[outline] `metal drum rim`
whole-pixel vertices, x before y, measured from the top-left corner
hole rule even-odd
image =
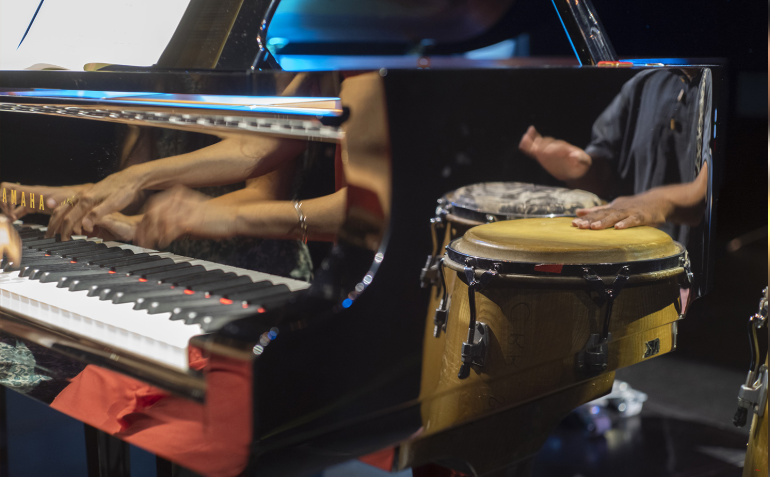
[[[457,251],[453,246],[463,238],[459,237],[446,246],[445,257],[460,265],[467,265],[479,270],[494,270],[501,275],[520,275],[540,277],[584,277],[586,267],[600,276],[609,276],[616,275],[622,267],[628,267],[628,275],[637,275],[674,269],[685,266],[689,260],[686,248],[674,240],[674,243],[681,252],[669,256],[652,259],[624,262],[587,263],[583,264],[567,264],[550,262],[521,262],[475,256]],[[560,267],[556,272],[555,267]]]

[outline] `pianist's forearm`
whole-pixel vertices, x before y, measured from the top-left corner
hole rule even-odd
[[[302,239],[302,233],[294,203],[290,201],[265,201],[257,203],[238,206],[235,216],[235,231],[237,235],[284,239]],[[344,188],[334,194],[301,202],[301,210],[307,218],[308,239],[316,241],[334,241],[345,219],[346,213],[346,189]]]
[[[214,145],[189,153],[135,165],[124,170],[135,178],[141,189],[167,189],[176,185],[184,185],[190,187],[201,187],[225,185],[240,182],[250,178],[262,176],[277,169],[288,160],[292,159],[306,147],[303,141],[267,137],[241,138],[226,138]]]

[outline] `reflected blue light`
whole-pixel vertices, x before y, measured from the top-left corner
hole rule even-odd
[[[312,116],[336,116],[340,114],[339,98],[323,97],[292,97],[270,96],[171,94],[146,92],[130,92],[75,90],[36,89],[21,91],[0,91],[1,96],[91,100],[105,103],[128,104],[147,106],[156,106],[242,112],[256,112],[303,115]],[[321,101],[337,103],[336,109],[302,107],[296,103],[307,102],[319,102]]]
[[[619,61],[624,62],[629,62],[635,65],[639,65],[643,66],[649,64],[677,65],[687,65],[691,63],[688,59],[684,58],[645,58],[641,59],[623,59]]]
[[[346,298],[342,303],[343,308],[348,308],[352,305],[353,301],[352,299]]]
[[[591,414],[597,414],[600,412],[600,408],[597,406],[592,406],[590,410]]]
[[[268,337],[271,341],[272,340],[276,339],[277,335],[277,333],[273,331],[269,331],[268,333]]]

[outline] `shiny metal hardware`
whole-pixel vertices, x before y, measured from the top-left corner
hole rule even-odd
[[[643,358],[648,358],[657,355],[660,351],[660,338],[655,338],[655,339],[645,342],[645,350]]]
[[[608,343],[612,338],[610,332],[604,342],[601,334],[591,334],[586,345],[586,350],[577,354],[577,367],[578,371],[599,372],[606,370],[608,366]]]
[[[584,277],[591,291],[595,291],[606,304],[605,316],[601,334],[591,336],[583,353],[578,354],[578,369],[589,372],[601,372],[607,369],[608,363],[607,345],[611,337],[609,327],[614,301],[619,295],[629,278],[630,270],[628,266],[622,266],[618,272],[610,287],[606,287],[601,278],[589,267],[583,267]]]
[[[685,251],[683,255],[680,258],[680,266],[684,269],[685,273],[683,279],[682,287],[688,289],[692,286],[694,277],[691,267],[691,262],[688,253]]]
[[[672,327],[672,346],[671,351],[675,351],[677,349],[678,329],[678,323],[679,322],[675,321],[671,323]]]
[[[752,411],[761,417],[764,413],[764,409],[767,398],[768,382],[768,372],[766,364],[759,366],[759,343],[757,330],[764,328],[767,320],[768,306],[768,288],[764,288],[762,299],[760,299],[758,312],[751,316],[748,321],[748,331],[751,355],[751,362],[746,381],[740,388],[738,396],[738,408],[733,418],[733,424],[737,427],[742,427],[746,424],[748,417],[748,411]]]
[[[445,231],[446,223],[444,219],[440,214],[430,220],[432,243],[432,254],[428,256],[425,265],[422,269],[420,274],[421,288],[427,288],[436,285],[439,272],[438,270],[441,259],[441,254],[439,248],[441,242],[439,241]],[[437,213],[441,207],[437,208]],[[441,291],[437,289],[437,294]]]
[[[768,385],[768,371],[766,366],[762,365],[755,380],[753,372],[749,372],[746,383],[741,386],[738,396],[738,408],[733,422],[736,427],[742,427],[746,424],[749,410],[761,417],[764,415],[765,404],[767,399]]]
[[[476,310],[475,295],[477,291],[481,291],[492,279],[498,275],[497,270],[485,270],[480,277],[476,277],[476,269],[470,265],[470,259],[464,268],[465,277],[468,284],[468,292],[470,316],[467,340],[462,344],[461,353],[461,358],[462,364],[458,374],[458,379],[466,379],[470,374],[471,365],[483,366],[485,360],[489,331],[487,325],[476,322]]]
[[[437,269],[441,280],[441,286],[443,290],[443,295],[438,307],[434,315],[434,337],[438,338],[442,330],[446,331],[448,317],[448,313],[451,302],[451,296],[448,295],[443,267],[443,259],[439,260]]]
[[[617,56],[604,28],[600,21],[597,13],[590,0],[553,0],[553,4],[556,9],[569,40],[577,57],[581,64],[597,65],[601,61],[617,62]]]

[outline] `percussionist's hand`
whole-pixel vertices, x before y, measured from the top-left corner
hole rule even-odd
[[[66,203],[56,208],[49,222],[47,236],[50,237],[57,233],[61,233],[62,240],[69,240],[72,233],[81,234],[83,230],[92,234],[95,225],[105,216],[111,213],[121,211],[132,203],[137,193],[141,191],[140,178],[136,177],[131,168],[128,168],[109,176],[97,183],[82,189],[76,194],[71,204]]]
[[[138,245],[146,248],[163,249],[180,236],[189,235],[201,238],[221,239],[234,236],[237,212],[237,206],[223,206],[209,201],[207,196],[182,186],[177,186],[169,190],[154,196],[150,199],[149,206],[141,222],[137,228],[134,241]]]
[[[520,141],[519,149],[529,156],[537,160],[544,169],[557,179],[564,181],[577,179],[586,174],[592,163],[591,157],[582,149],[565,141],[542,135],[536,130],[534,126],[530,126]]]
[[[573,220],[572,225],[584,229],[600,230],[612,227],[616,229],[624,229],[643,225],[656,226],[663,224],[671,211],[671,206],[664,196],[655,190],[633,196],[620,197],[608,204],[591,208],[577,210],[577,218]]]
[[[20,263],[21,259],[21,241],[19,236],[12,224],[11,220],[4,216],[0,216],[0,257],[4,256],[7,257],[9,262],[17,267]]]

